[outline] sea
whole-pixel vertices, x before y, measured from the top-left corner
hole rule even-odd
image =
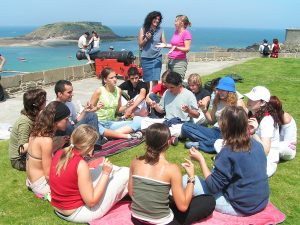
[[[0,74],[2,76],[7,76],[16,74],[16,71],[27,72],[34,72],[70,66],[86,64],[86,61],[78,61],[75,56],[78,49],[77,45],[76,44],[69,46],[47,47],[0,47],[0,52],[6,59],[6,63],[4,68],[4,72]],[[193,39],[192,40],[191,52],[200,52],[207,51],[211,47],[234,48],[245,48],[255,43],[261,43],[264,38],[271,42],[274,37],[278,38],[280,42],[284,42],[285,36],[285,29],[260,29],[238,28],[218,28],[196,27],[192,27],[188,29],[191,31]],[[131,51],[138,57],[138,47],[137,38],[133,38],[133,40],[127,41],[101,42],[100,46],[101,50],[105,51],[108,50],[109,46],[114,46],[115,51],[120,51],[122,50]],[[27,34],[38,28],[33,26],[29,26],[27,27],[0,27],[0,37],[14,37]],[[137,37],[140,27],[136,26],[110,26],[114,33],[120,36],[135,36]],[[169,42],[174,32],[174,27],[164,27],[167,42]],[[167,49],[162,52],[167,54]]]

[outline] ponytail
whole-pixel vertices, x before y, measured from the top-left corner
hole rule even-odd
[[[73,156],[74,155],[73,150],[74,146],[72,143],[70,146],[63,149],[63,151],[62,155],[61,155],[57,165],[56,168],[56,175],[58,175],[59,177],[62,167],[63,169],[64,170],[65,170],[67,165],[69,161]]]

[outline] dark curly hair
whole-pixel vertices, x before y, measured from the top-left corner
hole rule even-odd
[[[26,91],[23,95],[23,103],[24,107],[21,111],[21,114],[26,115],[30,120],[35,121],[36,118],[41,110],[42,105],[45,104],[46,100],[46,96],[47,94],[45,90],[38,88],[40,89],[35,89]]]
[[[144,21],[144,22],[143,26],[144,30],[145,33],[149,31],[150,29],[150,27],[152,23],[153,19],[157,18],[155,17],[160,17],[160,21],[158,25],[158,27],[159,27],[161,23],[163,18],[162,15],[159,11],[153,11],[149,13],[146,17]]]
[[[269,102],[265,102],[265,105],[261,106],[259,110],[254,114],[250,111],[249,110],[248,116],[249,118],[254,117],[257,119],[259,125],[261,121],[265,116],[271,115],[274,121],[274,127],[276,128],[280,126],[281,124],[280,120],[279,119],[278,115],[276,111],[273,107]]]
[[[55,124],[54,119],[56,111],[56,109],[59,104],[63,104],[63,103],[56,101],[52,101],[54,102],[49,103],[44,110],[42,110],[40,114],[37,116],[35,124],[30,135],[30,136],[35,137],[52,137],[54,136],[55,128]]]

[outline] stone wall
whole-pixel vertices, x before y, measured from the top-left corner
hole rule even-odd
[[[62,68],[51,70],[26,74],[21,74],[13,76],[2,77],[1,83],[5,90],[8,95],[20,91],[24,92],[29,89],[40,88],[48,85],[52,85],[61,79],[73,81],[95,76],[95,64],[89,64],[87,65],[76,66],[70,67]],[[211,61],[231,61],[243,59],[248,58],[254,58],[261,57],[260,53],[254,52],[194,52],[188,54],[188,61],[192,62]],[[300,53],[279,53],[279,58],[300,58]],[[166,63],[167,61],[167,57],[165,54],[163,57],[163,62]],[[139,59],[137,58],[135,62],[139,66]]]
[[[300,29],[286,29],[285,44],[298,44],[299,46],[300,42]]]
[[[86,78],[95,76],[95,68],[94,64],[84,65],[78,66],[68,67],[45,71],[29,73],[30,74],[20,74],[13,76],[2,77],[1,82],[2,85],[8,95],[20,91],[24,92],[29,89],[40,88],[45,86],[52,85],[59,80],[64,79],[72,81]]]

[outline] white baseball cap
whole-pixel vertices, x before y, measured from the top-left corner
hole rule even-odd
[[[271,95],[269,90],[265,87],[261,86],[257,86],[255,87],[248,93],[244,94],[247,98],[253,101],[264,100],[265,102],[269,102],[270,98]]]

